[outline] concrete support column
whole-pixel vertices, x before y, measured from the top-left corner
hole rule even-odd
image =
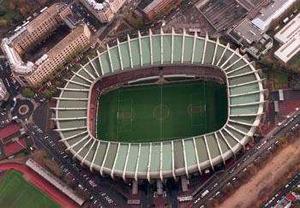
[[[138,181],[134,180],[133,182],[132,180],[132,195],[137,195],[138,193]]]
[[[182,190],[183,192],[187,192],[188,190],[189,181],[186,176],[181,176],[181,184]]]
[[[163,185],[161,180],[157,180],[156,185],[157,183],[157,194],[159,195],[163,195]]]

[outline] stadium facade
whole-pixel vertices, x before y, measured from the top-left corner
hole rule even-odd
[[[253,65],[243,56],[236,51],[230,48],[229,44],[223,45],[217,40],[211,40],[208,36],[202,37],[190,35],[185,32],[179,34],[174,32],[154,34],[150,30],[148,35],[142,35],[138,32],[138,37],[131,39],[128,35],[128,40],[111,47],[107,46],[107,50],[92,58],[72,76],[61,90],[60,96],[56,97],[55,118],[57,129],[67,149],[83,164],[102,175],[108,175],[125,179],[162,179],[193,174],[197,172],[201,173],[208,168],[214,169],[215,164],[223,163],[233,156],[249,142],[259,124],[263,113],[264,99],[264,91],[261,78]],[[141,143],[129,143],[109,141],[105,141],[95,137],[95,128],[97,121],[97,109],[95,87],[105,81],[106,88],[110,86],[110,82],[114,85],[122,79],[126,82],[129,80],[146,79],[154,75],[150,71],[157,67],[162,71],[171,66],[195,66],[205,68],[203,76],[208,75],[207,71],[220,71],[227,85],[228,105],[228,119],[224,126],[219,130],[202,135],[169,141]],[[199,69],[183,73],[179,69],[169,71],[168,76],[188,76],[199,73]]]

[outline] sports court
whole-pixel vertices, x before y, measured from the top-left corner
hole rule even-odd
[[[36,188],[30,184],[23,178],[22,174],[16,171],[7,171],[4,176],[0,181],[0,207],[15,208],[56,208],[61,207],[54,202],[47,196],[41,192]]]
[[[111,91],[103,95],[99,99],[99,104],[97,130],[97,136],[103,140],[125,142],[152,142],[175,139],[179,139],[207,133],[221,128],[227,120],[227,101],[226,86],[210,81],[190,81],[188,82],[179,82],[167,84],[155,84],[124,87]]]

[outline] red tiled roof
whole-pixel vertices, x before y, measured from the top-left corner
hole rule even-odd
[[[13,124],[15,123],[11,124],[5,127],[0,129],[0,139],[1,141],[7,137],[8,137],[18,132],[20,128],[18,124]]]
[[[26,148],[26,144],[24,138],[20,138],[18,141],[12,142],[4,146],[4,153],[7,157],[15,154]]]

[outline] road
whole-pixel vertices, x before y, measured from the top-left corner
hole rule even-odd
[[[18,94],[18,90],[19,86],[17,86],[17,83],[14,83],[11,77],[11,71],[9,65],[4,62],[4,61],[0,59],[0,78],[2,79],[5,86],[7,90],[10,94],[12,96],[16,96]]]
[[[292,130],[294,130],[296,125],[300,123],[300,110],[296,111],[283,121],[282,120],[281,125],[276,127],[257,143],[254,147],[247,151],[246,151],[244,155],[235,162],[232,166],[227,168],[224,172],[220,173],[216,173],[214,179],[210,180],[208,186],[202,186],[199,190],[193,197],[193,207],[204,207],[208,204],[209,200],[213,199],[215,197],[220,194],[220,192],[225,185],[229,183],[235,183],[237,179],[237,175],[255,161],[260,159],[263,154],[267,154],[267,152],[272,150],[278,142],[278,139],[290,132]],[[200,196],[207,190],[210,191],[203,197]]]
[[[11,120],[7,111],[1,109],[0,114],[0,128],[3,128],[11,122]]]
[[[278,190],[277,191],[275,195],[262,207],[267,208],[269,208],[276,207],[274,206],[278,203],[276,202],[280,200],[283,198],[295,188],[299,183],[300,185],[300,173],[299,173],[295,175],[286,185],[282,187]]]
[[[38,147],[46,150],[51,157],[60,164],[62,169],[65,174],[71,174],[73,177],[73,182],[79,185],[77,186],[82,188],[82,190],[90,194],[90,199],[94,207],[104,207],[102,208],[111,207],[117,207],[121,205],[124,206],[127,202],[125,198],[119,193],[113,189],[111,184],[105,179],[103,180],[99,177],[95,177],[89,170],[85,170],[78,162],[72,159],[72,157],[65,153],[65,151],[60,147],[55,135],[55,132],[49,133],[49,135],[44,134],[40,128],[33,124],[26,124],[27,131],[33,139]],[[90,184],[90,180],[94,181],[97,186]]]

